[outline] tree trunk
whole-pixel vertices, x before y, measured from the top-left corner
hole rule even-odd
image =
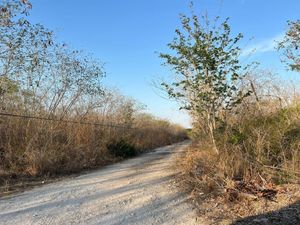
[[[214,130],[210,124],[209,128],[210,136],[212,144],[213,150],[216,154],[219,154],[219,151],[217,147],[214,135]]]
[[[215,121],[213,117],[212,119],[209,113],[208,114],[208,124],[207,124],[209,129],[209,133],[212,144],[213,150],[216,154],[219,154],[219,151],[217,147],[214,134],[215,126]]]

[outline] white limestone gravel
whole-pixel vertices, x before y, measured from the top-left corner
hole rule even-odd
[[[192,206],[187,200],[187,196],[179,191],[174,184],[174,176],[177,172],[174,166],[176,155],[180,154],[189,143],[185,142],[180,144],[159,148],[154,151],[126,161],[105,167],[87,174],[42,186],[16,195],[0,199],[0,224],[25,225],[30,224],[34,225],[45,224],[102,224],[106,225],[127,224],[133,225],[138,224],[144,225],[171,224],[177,225],[181,224],[188,225],[200,223]]]

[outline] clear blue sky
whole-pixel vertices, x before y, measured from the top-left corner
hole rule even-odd
[[[168,52],[166,45],[174,38],[174,31],[179,25],[179,13],[189,13],[189,0],[67,0],[31,0],[33,7],[30,17],[31,21],[40,23],[55,31],[58,39],[68,43],[74,48],[83,49],[91,53],[97,58],[106,63],[107,77],[103,80],[106,85],[118,88],[124,94],[134,98],[148,106],[148,111],[159,117],[166,118],[183,125],[188,126],[188,116],[178,110],[176,103],[161,97],[152,85],[152,81],[158,81],[162,78],[166,78],[172,74],[168,69],[161,66],[162,61],[155,52]],[[278,54],[273,51],[273,40],[281,36],[286,26],[286,21],[290,19],[300,19],[300,0],[195,0],[195,10],[203,14],[206,10],[210,16],[230,17],[233,32],[243,32],[246,38],[256,37],[245,48],[249,50],[254,46],[258,51],[252,58],[261,60],[263,67],[274,69],[282,73],[287,73],[280,63]]]

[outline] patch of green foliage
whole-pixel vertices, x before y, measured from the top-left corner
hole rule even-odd
[[[128,158],[136,156],[138,151],[137,150],[132,144],[127,141],[123,139],[115,141],[114,141],[108,144],[107,147],[107,148],[112,155],[117,157]]]
[[[261,114],[254,116],[245,117],[217,131],[217,143],[221,153],[230,154],[225,157],[231,157],[235,158],[239,154],[239,160],[243,161],[235,173],[239,173],[247,167],[241,165],[247,164],[251,165],[251,174],[264,174],[265,177],[270,177],[276,183],[286,183],[294,178],[295,172],[299,171],[300,165],[300,104],[295,104],[297,105],[287,107],[276,112],[265,114]],[[270,174],[270,170],[272,170],[272,174]],[[238,161],[236,158],[234,161]]]
[[[230,143],[236,145],[234,144],[238,144],[240,143],[246,139],[246,135],[243,133],[235,129],[234,129],[228,140],[229,142]]]

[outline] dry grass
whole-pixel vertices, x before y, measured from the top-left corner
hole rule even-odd
[[[138,153],[158,147],[180,141],[186,138],[184,130],[165,121],[163,122],[153,118],[147,120],[147,126],[142,122],[138,123],[135,129],[118,128],[60,122],[18,118],[2,117],[0,119],[0,186],[9,186],[10,182],[14,183],[19,180],[26,178],[30,179],[34,177],[50,177],[68,174],[102,166],[122,159],[122,157],[115,155],[112,150],[107,147],[112,143],[117,143],[122,141],[134,151]],[[116,149],[119,151],[126,151],[123,149]],[[69,118],[74,120],[77,118]],[[92,118],[88,118],[93,122]]]
[[[177,163],[180,165],[181,173],[178,179],[181,187],[185,192],[189,193],[198,210],[199,216],[206,220],[208,224],[233,224],[238,219],[247,218],[253,216],[254,221],[257,215],[257,220],[262,219],[276,217],[279,221],[283,220],[281,224],[285,224],[286,221],[284,217],[278,215],[275,211],[285,210],[291,221],[297,220],[297,212],[288,209],[288,207],[293,207],[299,210],[300,192],[300,184],[284,184],[276,186],[277,193],[274,199],[270,200],[251,194],[238,191],[234,193],[227,191],[234,187],[235,180],[225,177],[221,167],[218,167],[218,157],[205,150],[200,150],[202,145],[198,143],[194,143],[187,151],[184,157],[179,159]],[[250,220],[242,224],[252,224]],[[264,224],[274,224],[269,222]],[[266,215],[264,216],[258,216],[259,215]]]
[[[299,191],[300,179],[300,104],[297,102],[284,108],[274,108],[274,102],[269,102],[258,110],[254,105],[251,111],[241,107],[239,110],[244,110],[240,114],[229,117],[226,124],[221,124],[216,132],[217,142],[220,153],[216,154],[212,149],[209,139],[203,135],[197,138],[187,151],[184,157],[179,160],[181,171],[180,181],[184,190],[191,194],[202,216],[210,218],[213,224],[229,224],[236,219],[268,212],[276,210],[294,203],[299,205],[300,195]]]

